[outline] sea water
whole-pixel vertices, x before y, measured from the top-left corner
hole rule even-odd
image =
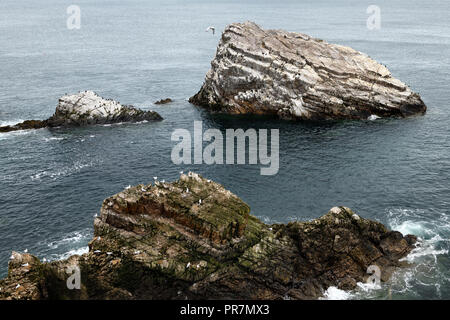
[[[150,183],[154,176],[170,181],[178,178],[179,171],[193,170],[222,184],[249,204],[253,214],[267,223],[310,220],[320,216],[336,205],[348,206],[364,217],[374,219],[404,233],[413,233],[420,237],[421,246],[406,258],[412,263],[411,267],[398,270],[390,281],[377,289],[361,283],[353,292],[341,292],[335,288],[328,289],[325,298],[424,299],[450,298],[450,200],[450,117],[449,112],[450,90],[450,1],[359,1],[263,1],[207,0],[185,1],[121,1],[1,0],[0,8],[0,125],[8,125],[27,119],[46,119],[53,113],[60,95],[90,89],[104,97],[159,112],[166,120],[156,123],[124,124],[68,129],[22,131],[0,134],[0,277],[5,276],[11,250],[28,250],[39,257],[52,260],[86,252],[93,230],[93,216],[98,213],[103,199],[122,190],[130,184]],[[318,123],[298,123],[258,117],[239,117],[212,115],[189,104],[187,99],[198,91],[210,66],[221,32],[228,23],[251,20],[266,28],[276,28],[300,32],[335,43],[350,46],[369,55],[389,68],[392,73],[420,94],[429,108],[425,117]],[[174,165],[170,157],[173,146],[170,135],[177,129],[191,130],[195,120],[202,121],[204,128],[233,129],[279,129],[280,157],[279,172],[273,176],[261,176],[259,165]],[[380,7],[380,29],[367,28],[368,8],[372,3]],[[80,29],[69,29],[67,7],[77,5],[80,10]],[[173,104],[157,106],[152,103],[167,96],[174,100]],[[216,34],[204,30],[209,26],[215,26]]]

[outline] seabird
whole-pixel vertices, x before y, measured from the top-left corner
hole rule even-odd
[[[141,190],[142,192],[146,192],[147,190],[142,187]]]
[[[180,171],[181,176],[183,173],[183,171]]]
[[[95,250],[94,253],[100,253],[102,251],[98,250]]]
[[[131,187],[131,185],[128,185],[126,188],[126,190],[130,189]]]
[[[47,260],[44,256],[43,261],[43,262],[47,262]]]
[[[96,212],[93,217],[96,218],[98,215]]]
[[[29,263],[24,263],[26,264],[22,264],[22,267],[28,267],[29,265]]]
[[[15,259],[14,255],[11,255],[10,259],[12,260]]]
[[[202,204],[202,199],[199,199],[199,202],[197,203]]]
[[[25,248],[24,253],[27,253],[28,251],[28,249],[26,249]]]
[[[111,252],[107,252],[107,255],[111,255],[113,253]]]
[[[205,32],[209,32],[211,29],[214,36],[215,32],[215,27],[214,26],[210,26],[205,30]]]
[[[189,193],[189,188],[187,188],[186,191],[186,193]]]
[[[140,254],[140,252],[141,251],[137,250],[133,253],[136,255]]]
[[[152,178],[156,181],[157,179],[156,175],[155,177]]]
[[[17,284],[15,288],[16,289],[17,289],[22,285],[18,284]]]
[[[190,263],[189,261],[186,267],[187,268],[189,268],[190,267]]]

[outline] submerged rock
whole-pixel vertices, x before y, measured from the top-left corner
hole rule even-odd
[[[230,24],[223,33],[209,71],[202,87],[196,95],[190,98],[191,103],[204,107],[212,111],[236,114],[248,113],[257,114],[275,114],[282,118],[313,120],[344,119],[366,119],[371,116],[386,117],[394,116],[403,117],[425,113],[426,107],[419,95],[399,80],[393,77],[386,67],[378,63],[365,54],[348,47],[328,43],[322,40],[312,38],[304,34],[287,32],[280,30],[263,30],[253,22]]]
[[[92,91],[85,91],[77,94],[70,95],[66,95],[60,98],[55,112],[53,116],[46,120],[28,120],[13,126],[8,126],[0,127],[0,132],[5,132],[30,129],[37,129],[47,127],[72,126],[81,126],[97,124],[108,124],[126,122],[155,121],[164,119],[156,112],[152,111],[144,111],[128,105],[122,105],[116,101],[102,98]]]
[[[399,259],[410,253],[416,238],[388,230],[381,224],[358,216],[348,208],[336,207],[321,218],[307,222],[267,225],[251,215],[249,206],[225,188],[194,173],[189,173],[173,183],[156,182],[152,185],[140,185],[129,188],[104,200],[99,217],[94,220],[94,238],[89,244],[89,252],[80,256],[76,255],[66,260],[43,263],[29,254],[14,253],[9,265],[8,277],[0,281],[0,299],[186,299],[308,299],[320,297],[329,286],[336,286],[343,289],[351,289],[370,275],[365,272],[370,265],[377,265],[381,270],[381,280],[386,282],[394,267],[401,266]],[[78,290],[70,290],[67,285],[68,279],[76,268],[80,269],[81,282]],[[23,268],[24,261],[30,264]]]
[[[173,100],[169,98],[165,98],[167,99],[162,99],[158,101],[155,102],[156,105],[167,104],[173,102]]]

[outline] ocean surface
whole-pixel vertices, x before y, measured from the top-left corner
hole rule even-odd
[[[217,181],[239,196],[251,206],[252,213],[268,223],[309,220],[320,216],[336,205],[348,206],[364,217],[378,220],[393,229],[420,236],[421,247],[408,256],[411,267],[397,271],[391,281],[377,288],[361,284],[357,290],[348,293],[330,287],[325,294],[330,299],[450,299],[450,86],[450,2],[446,0],[353,1],[233,1],[175,1],[171,0],[151,1],[78,0],[75,4],[81,8],[81,30],[71,30],[66,27],[67,9],[74,1],[48,0],[1,0],[0,8],[0,125],[12,124],[28,119],[45,119],[53,113],[60,95],[90,89],[104,97],[158,112],[166,119],[158,123],[122,124],[71,129],[37,130],[0,134],[0,278],[7,274],[7,263],[12,250],[21,251],[27,249],[40,258],[60,259],[72,254],[85,252],[93,231],[93,216],[98,213],[103,199],[122,190],[129,185],[152,182],[154,176],[170,181],[178,178],[178,172],[192,170]],[[198,91],[208,70],[222,31],[228,23],[252,20],[263,27],[302,32],[331,42],[350,46],[386,65],[394,75],[420,93],[429,110],[424,117],[367,121],[350,121],[316,124],[281,121],[257,117],[213,116],[189,104],[187,99]],[[173,165],[170,156],[172,148],[171,133],[178,128],[193,130],[194,120],[202,120],[205,128],[280,129],[280,170],[276,176],[260,176],[260,165]],[[381,30],[369,30],[366,26],[367,6],[377,4],[381,10]],[[155,106],[154,101],[168,97],[175,99],[171,105]],[[216,26],[216,33],[204,32],[209,25]]]

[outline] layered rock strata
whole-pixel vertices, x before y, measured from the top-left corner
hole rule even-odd
[[[189,99],[191,103],[215,112],[235,114],[271,114],[288,119],[319,120],[346,119],[367,119],[371,116],[386,117],[404,117],[425,114],[426,107],[420,96],[399,80],[393,77],[388,69],[365,54],[346,46],[331,44],[304,34],[277,30],[264,30],[253,22],[231,24],[224,30],[215,55],[200,91]]]
[[[152,185],[140,185],[129,188],[104,200],[99,217],[94,220],[94,237],[89,244],[89,252],[80,256],[76,255],[62,261],[44,262],[29,254],[14,252],[9,263],[8,277],[0,281],[0,299],[297,299],[312,299],[320,297],[329,286],[336,286],[342,289],[354,289],[357,283],[368,279],[367,268],[373,264],[381,268],[381,281],[387,281],[393,270],[403,264],[398,260],[407,255],[414,246],[415,237],[388,230],[380,223],[362,218],[346,207],[336,207],[320,218],[307,222],[266,225],[251,214],[249,206],[222,186],[191,172],[172,183],[156,182]],[[77,267],[81,275],[80,289],[67,289],[68,278]]]

